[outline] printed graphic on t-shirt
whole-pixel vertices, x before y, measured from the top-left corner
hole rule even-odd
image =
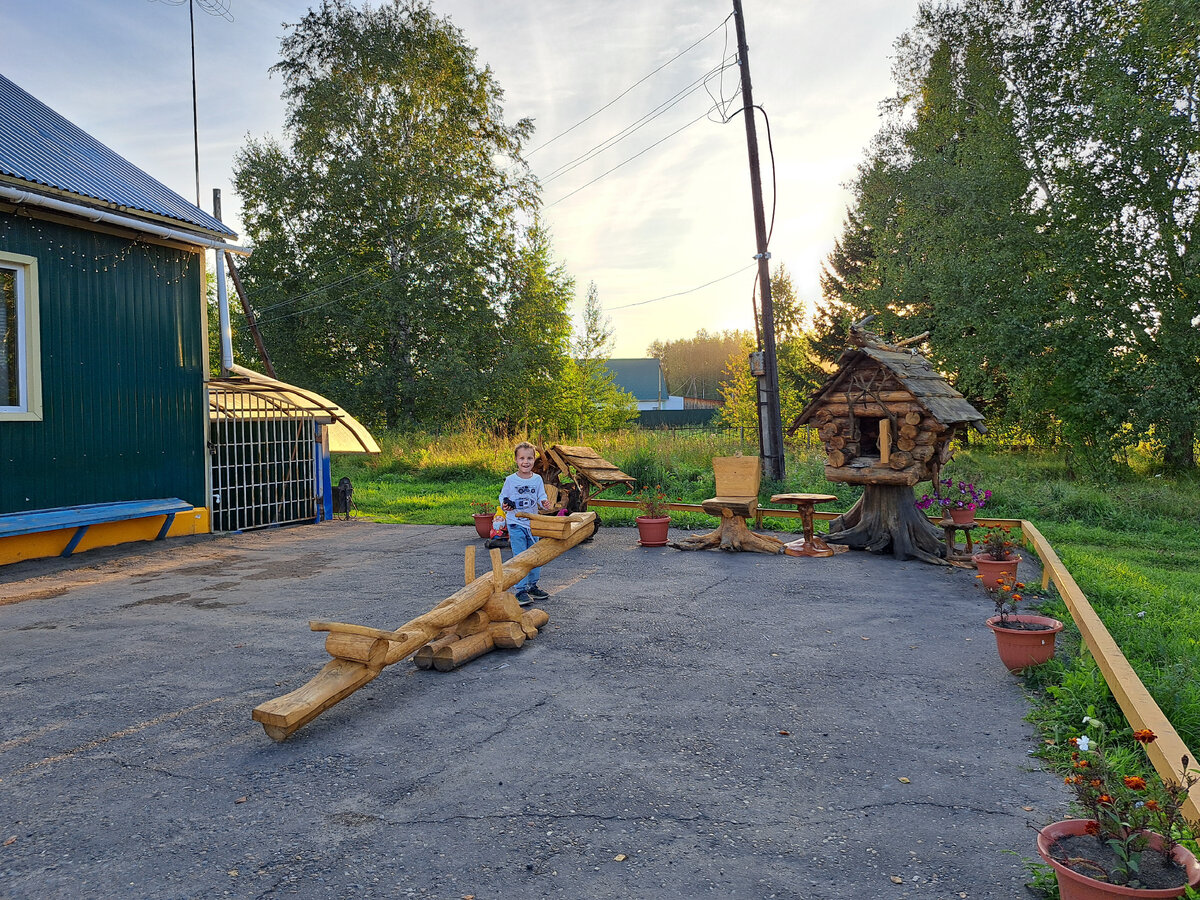
[[[527,485],[517,485],[515,488],[516,497],[512,498],[517,511],[527,512],[535,509],[537,505],[537,487],[534,483]]]

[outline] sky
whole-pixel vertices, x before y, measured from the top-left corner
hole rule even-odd
[[[436,13],[451,18],[503,89],[506,122],[531,117],[536,127],[527,158],[542,183],[543,221],[549,228],[556,257],[576,282],[575,322],[592,282],[614,332],[614,357],[643,357],[650,342],[693,337],[697,331],[752,330],[755,239],[745,128],[740,114],[723,123],[719,110],[741,108],[737,65],[717,71],[737,50],[729,0],[432,0]],[[809,305],[819,297],[820,268],[840,233],[850,199],[847,187],[880,123],[880,103],[895,92],[891,72],[894,42],[915,20],[919,0],[743,0],[753,98],[769,117],[774,171],[762,116],[757,118],[767,218],[776,186],[771,266],[786,265],[799,296]],[[196,198],[188,0],[0,0],[0,73],[190,201]],[[267,70],[279,59],[279,40],[316,0],[194,0],[201,207],[211,211],[213,188],[222,190],[222,219],[241,232],[240,203],[231,185],[235,155],[251,139],[286,139],[281,79]],[[603,152],[587,155],[675,98],[679,101]],[[205,10],[227,6],[226,17]]]

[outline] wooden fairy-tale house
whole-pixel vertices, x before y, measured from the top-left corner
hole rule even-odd
[[[910,486],[937,478],[941,467],[951,458],[953,438],[968,426],[984,433],[983,416],[917,352],[890,345],[870,341],[863,346],[848,348],[837,361],[837,368],[792,424],[791,432],[804,425],[815,427],[827,453],[825,472],[828,481],[860,484]]]
[[[0,75],[0,563],[134,540],[209,531],[209,481],[205,249],[232,248],[233,232]]]

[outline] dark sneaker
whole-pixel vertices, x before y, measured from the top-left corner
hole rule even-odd
[[[527,591],[523,591],[517,594],[517,598],[519,605],[523,607],[531,605],[534,603],[534,599]]]
[[[540,601],[548,599],[550,595],[545,591],[541,589],[536,585],[535,585],[527,589],[526,593],[535,600]]]

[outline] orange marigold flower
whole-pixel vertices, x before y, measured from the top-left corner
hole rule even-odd
[[[1113,803],[1113,799],[1110,795],[1102,793],[1097,798],[1097,802],[1103,805],[1109,805]]]
[[[1094,779],[1089,782],[1089,786],[1093,788],[1100,788],[1103,784],[1102,780],[1098,779]]]
[[[1156,811],[1159,809],[1159,805],[1157,801],[1152,799],[1145,801],[1145,808],[1152,811]]]
[[[1093,820],[1088,822],[1085,827],[1086,833],[1090,835],[1098,835],[1100,832],[1100,828],[1099,823]]]
[[[1147,786],[1145,779],[1139,776],[1125,776],[1123,779],[1125,786],[1131,790],[1140,791],[1145,790]]]
[[[1157,736],[1150,729],[1142,729],[1134,732],[1133,736],[1136,741],[1145,744],[1149,744],[1156,740]]]
[[[1087,760],[1079,760],[1074,763],[1074,767],[1082,769],[1090,767],[1090,762]]]
[[[1018,602],[1022,600],[1022,596],[1019,594],[1013,594],[1010,599],[1014,602]]]

